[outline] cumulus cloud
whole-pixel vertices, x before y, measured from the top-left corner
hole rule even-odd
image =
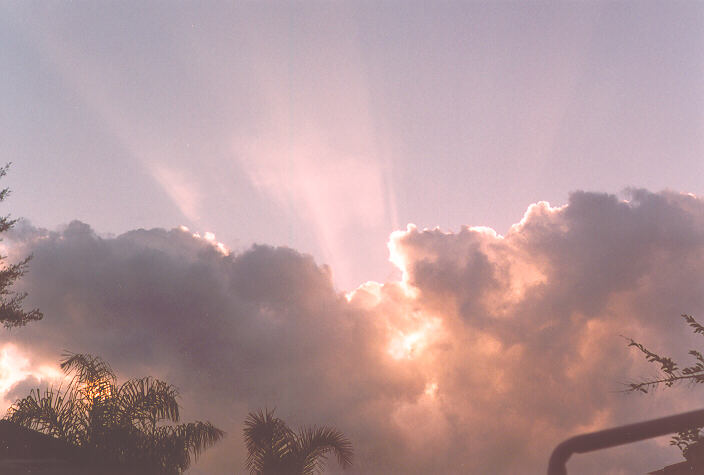
[[[278,414],[294,426],[311,423],[335,425],[352,439],[357,455],[352,473],[543,473],[552,446],[573,434],[697,407],[696,391],[676,390],[647,397],[620,394],[621,383],[649,372],[649,367],[628,351],[620,334],[628,335],[681,358],[692,338],[676,318],[684,312],[704,317],[704,201],[689,195],[631,190],[628,202],[606,194],[576,192],[563,208],[541,203],[530,206],[523,219],[503,237],[486,228],[466,227],[457,232],[409,228],[393,233],[389,244],[392,260],[403,272],[403,281],[368,283],[345,295],[334,289],[329,268],[292,249],[257,246],[239,254],[225,255],[210,242],[183,230],[136,230],[114,238],[101,238],[87,225],[76,221],[60,231],[48,231],[24,225],[5,244],[19,255],[33,251],[34,259],[22,285],[30,294],[28,304],[42,308],[45,320],[2,335],[3,355],[28,360],[2,396],[7,401],[38,380],[45,380],[63,350],[100,354],[125,378],[149,374],[180,386],[185,419],[211,419],[230,436],[204,456],[192,473],[223,473],[242,470],[245,455],[240,433],[246,412],[264,407],[277,407]],[[676,460],[679,454],[665,443],[654,441],[577,458],[569,464],[579,472],[645,472]]]

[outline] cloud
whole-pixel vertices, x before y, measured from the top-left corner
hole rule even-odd
[[[291,424],[333,424],[350,437],[356,450],[354,473],[543,473],[552,447],[571,434],[697,407],[697,391],[677,388],[648,397],[620,394],[621,383],[648,374],[651,368],[628,350],[620,334],[631,336],[658,350],[684,359],[688,345],[698,344],[678,319],[680,312],[704,316],[704,201],[690,195],[630,190],[628,202],[606,194],[575,192],[565,206],[531,205],[522,220],[503,237],[486,228],[464,227],[458,232],[409,228],[393,233],[389,244],[393,262],[401,268],[404,280],[381,283],[370,282],[345,295],[334,288],[329,268],[294,250],[259,245],[241,253],[225,255],[210,240],[198,238],[186,230],[136,230],[114,238],[101,238],[85,223],[75,222],[58,232],[23,225],[5,242],[17,255],[34,252],[30,273],[22,280],[30,305],[42,308],[45,320],[3,335],[2,347],[26,361],[24,379],[14,378],[6,400],[48,375],[63,350],[100,354],[125,378],[149,374],[170,381],[181,389],[184,419],[210,419],[228,432],[229,437],[203,457],[192,473],[221,473],[242,470],[245,455],[240,433],[245,413],[268,405]],[[659,440],[574,458],[569,467],[588,473],[645,472],[676,460],[678,453]]]

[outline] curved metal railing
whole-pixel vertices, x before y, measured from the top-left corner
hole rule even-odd
[[[571,455],[575,453],[584,453],[643,440],[689,429],[704,426],[704,409],[698,410],[647,421],[575,436],[560,443],[553,451],[548,464],[548,475],[567,475],[566,464]]]

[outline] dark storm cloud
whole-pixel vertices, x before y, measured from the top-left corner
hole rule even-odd
[[[555,209],[544,203],[534,204],[504,238],[484,228],[464,228],[456,233],[411,228],[391,236],[392,259],[405,270],[405,282],[369,283],[347,297],[335,291],[328,268],[291,249],[256,246],[240,254],[225,256],[208,242],[182,230],[136,230],[114,238],[99,237],[88,225],[75,221],[58,233],[21,225],[5,243],[13,256],[34,252],[31,268],[21,285],[30,293],[28,304],[42,308],[45,320],[5,335],[36,366],[57,361],[63,350],[100,354],[125,378],[149,374],[169,381],[181,388],[185,419],[210,419],[230,435],[197,464],[193,473],[221,473],[241,470],[244,458],[240,430],[247,411],[270,406],[293,425],[312,423],[335,425],[351,438],[357,452],[354,473],[541,473],[553,444],[573,433],[686,408],[694,394],[648,398],[618,394],[619,383],[642,374],[648,368],[626,349],[622,333],[661,349],[676,348],[683,354],[688,331],[676,319],[683,312],[704,316],[704,203],[693,196],[633,190],[625,202],[612,195],[574,192],[567,206]],[[646,450],[634,447],[573,462],[585,470],[605,472],[608,468],[646,471],[678,456],[651,443]],[[37,382],[31,376],[4,396],[15,397]]]
[[[293,423],[339,423],[356,420],[356,411],[374,411],[374,404],[403,399],[407,391],[424,387],[405,371],[392,372],[383,360],[382,329],[373,319],[348,305],[344,297],[334,291],[328,271],[292,249],[257,246],[237,256],[224,256],[205,241],[180,230],[138,230],[110,239],[99,238],[87,225],[75,221],[60,233],[24,228],[16,232],[21,239],[12,249],[18,253],[34,252],[31,270],[22,283],[31,291],[31,299],[54,316],[43,325],[26,327],[7,337],[32,350],[34,361],[56,361],[63,349],[99,354],[112,363],[122,377],[152,374],[176,384],[183,392],[185,413],[219,422],[232,436],[220,450],[230,467],[242,468],[240,428],[247,410],[274,405]]]

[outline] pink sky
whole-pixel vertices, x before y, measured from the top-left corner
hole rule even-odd
[[[231,436],[192,473],[217,473],[242,461],[239,428],[246,412],[266,402],[292,423],[334,423],[351,435],[359,450],[357,473],[427,473],[438,466],[448,473],[540,472],[552,445],[572,433],[693,407],[687,391],[643,399],[616,394],[620,383],[648,370],[618,335],[625,334],[676,350],[688,331],[676,321],[681,312],[704,318],[701,294],[704,174],[704,9],[700,3],[531,3],[461,2],[430,7],[423,2],[180,4],[34,4],[11,2],[0,5],[1,135],[5,162],[14,162],[5,183],[14,190],[6,210],[25,221],[4,245],[11,256],[34,250],[36,257],[25,285],[46,319],[0,338],[0,394],[7,403],[31,382],[49,379],[62,349],[102,352],[123,373],[151,371],[184,387],[184,400],[199,417],[222,418]],[[664,440],[579,462],[582,470],[647,470],[677,459]],[[111,299],[104,289],[129,275],[131,290],[150,289],[139,298],[122,289]],[[177,308],[152,302],[159,295],[177,296],[186,292],[192,300]],[[164,274],[146,272],[139,264],[151,248]],[[191,295],[182,287],[195,268],[204,272]],[[125,349],[154,339],[148,351],[125,356]],[[307,395],[314,371],[320,375],[321,394]],[[196,408],[206,389],[215,395],[211,408]],[[109,266],[94,269],[90,256],[101,256]],[[198,254],[221,243],[220,252]],[[193,372],[200,386],[189,389]],[[67,282],[58,269],[76,277]]]
[[[348,290],[369,279],[383,280],[395,269],[385,260],[387,235],[407,224],[455,230],[466,224],[491,226],[503,235],[521,217],[526,206],[543,199],[560,206],[575,188],[617,193],[630,186],[702,193],[704,73],[700,6],[695,3],[671,5],[644,1],[638,9],[607,3],[517,5],[474,2],[424,9],[421,3],[313,4],[174,6],[168,9],[127,3],[109,7],[28,5],[18,2],[4,4],[2,66],[9,75],[0,87],[6,105],[0,128],[7,161],[16,162],[8,183],[15,189],[14,213],[51,228],[78,218],[93,224],[98,232],[119,233],[139,227],[187,225],[191,229],[214,232],[231,247],[243,249],[255,242],[291,245],[332,266],[337,287]]]

